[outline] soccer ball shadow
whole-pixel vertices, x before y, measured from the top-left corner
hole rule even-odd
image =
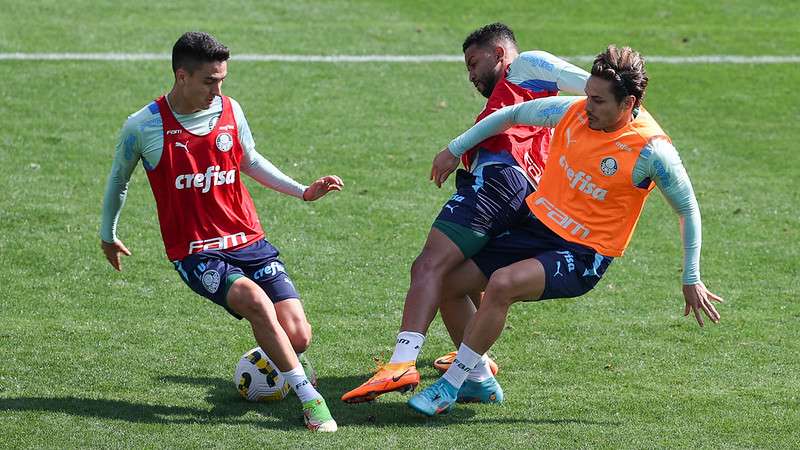
[[[301,406],[296,397],[291,393],[288,398],[279,401],[257,402],[249,401],[243,398],[228,378],[177,376],[167,376],[159,378],[163,382],[186,384],[200,387],[206,390],[205,401],[212,406],[210,410],[198,410],[198,414],[193,417],[167,419],[171,423],[186,423],[199,422],[254,425],[275,429],[296,430],[298,426],[303,424]]]

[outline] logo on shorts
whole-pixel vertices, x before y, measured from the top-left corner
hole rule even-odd
[[[208,270],[203,274],[201,279],[202,283],[206,290],[212,293],[216,293],[219,287],[220,281],[220,277],[219,273],[215,270]]]
[[[449,208],[451,214],[454,214],[454,209],[460,205],[453,205],[445,204],[444,206],[445,208]]]
[[[273,261],[260,269],[254,273],[253,278],[254,280],[258,280],[265,277],[270,278],[280,273],[285,273],[285,268],[281,263],[277,261]]]
[[[613,176],[617,171],[618,165],[615,159],[611,157],[607,157],[601,161],[600,168],[603,174],[607,176]]]
[[[229,151],[233,146],[233,139],[229,133],[225,132],[226,133],[221,133],[217,136],[216,141],[216,146],[220,151],[225,152]]]
[[[555,252],[563,257],[566,264],[567,270],[569,273],[575,270],[574,258],[571,252],[567,251],[557,251]],[[560,261],[557,261],[558,265],[557,270],[558,273],[560,270]]]

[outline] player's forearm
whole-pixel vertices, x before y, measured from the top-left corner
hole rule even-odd
[[[699,208],[694,215],[680,216],[681,234],[684,250],[683,272],[682,281],[684,285],[695,284],[700,283],[700,270],[699,265],[701,249],[701,222]]]
[[[553,127],[560,121],[564,114],[572,103],[583,97],[558,96],[533,100],[501,108],[483,119],[457,138],[451,141],[448,147],[454,156],[459,157],[468,150],[488,138],[516,125],[531,125]]]
[[[140,137],[136,132],[134,127],[126,123],[123,129],[115,150],[115,156],[105,190],[101,218],[100,236],[102,240],[110,243],[114,242],[117,237],[116,233],[119,216],[125,201],[127,193],[128,183],[141,155],[140,144]]]
[[[648,175],[656,184],[669,204],[680,217],[680,229],[684,252],[683,271],[682,280],[684,284],[695,284],[700,282],[700,259],[702,235],[701,218],[699,208],[690,179],[674,147],[666,141],[660,141],[648,146],[653,151],[647,158]]]
[[[116,233],[119,216],[125,201],[127,193],[127,183],[122,183],[112,174],[108,180],[106,190],[105,190],[101,217],[100,236],[103,241],[111,243],[115,241],[117,237]]]
[[[276,191],[302,199],[307,186],[301,184],[296,181],[281,171],[269,161],[257,152],[256,151],[246,152],[242,167],[242,171],[263,185]]]

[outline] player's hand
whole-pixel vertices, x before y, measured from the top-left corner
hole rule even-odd
[[[445,148],[436,155],[433,161],[430,176],[430,180],[433,181],[440,189],[442,184],[446,181],[450,174],[458,167],[459,159],[452,154],[446,146]]]
[[[319,178],[306,189],[303,194],[303,200],[308,201],[314,201],[322,197],[332,191],[341,191],[343,187],[343,181],[337,176],[332,175]]]
[[[121,241],[115,240],[112,244],[101,240],[101,246],[106,258],[115,270],[121,271],[120,254],[124,254],[131,257],[131,253]]]
[[[712,302],[725,302],[722,298],[709,291],[702,282],[695,284],[683,286],[683,291],[685,302],[684,316],[688,316],[689,312],[693,312],[698,324],[702,327],[704,323],[701,311],[710,319],[715,323],[719,323],[720,315],[715,308]]]

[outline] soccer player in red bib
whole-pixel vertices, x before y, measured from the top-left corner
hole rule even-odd
[[[369,401],[387,392],[413,389],[419,382],[416,361],[424,343],[427,330],[436,313],[445,286],[443,280],[452,269],[481,250],[492,237],[504,233],[520,214],[527,212],[524,200],[536,188],[548,154],[551,130],[546,127],[519,125],[477,143],[460,156],[464,169],[457,172],[456,192],[443,207],[433,224],[421,253],[411,267],[411,282],[405,301],[401,326],[390,361],[384,365],[367,381],[343,395],[342,400],[349,403]],[[555,96],[560,91],[582,93],[589,75],[583,70],[544,51],[530,51],[519,53],[513,32],[505,24],[493,23],[476,30],[465,39],[462,48],[470,82],[488,100],[476,122],[502,107],[538,98]],[[465,399],[476,397],[470,390],[481,376],[497,372],[497,364],[485,357],[462,393]],[[449,366],[453,354],[436,360],[435,364],[440,370]],[[474,312],[474,306],[466,305],[468,309],[454,314],[466,316]],[[453,342],[460,342],[460,336],[451,332]],[[478,290],[469,296],[475,299],[480,296]],[[441,181],[435,180],[440,188]]]
[[[315,388],[316,376],[303,353],[310,344],[311,330],[297,292],[279,256],[279,251],[266,240],[251,197],[240,176],[243,172],[265,186],[307,201],[317,200],[329,192],[343,189],[340,177],[326,175],[308,186],[301,185],[280,171],[256,151],[251,132],[238,102],[221,94],[221,87],[227,73],[228,49],[207,33],[187,31],[173,46],[172,61],[175,81],[171,91],[130,116],[123,127],[105,194],[101,228],[101,246],[110,265],[121,271],[120,256],[131,254],[115,233],[132,171],[140,160],[146,172],[156,203],[159,222],[166,253],[181,278],[191,289],[221,306],[238,319],[245,318],[250,322],[255,339],[285,377],[302,402],[306,426],[313,431],[333,432],[338,428],[323,398]]]
[[[701,219],[699,209],[690,180],[670,139],[641,103],[648,81],[642,56],[628,47],[618,48],[612,45],[595,58],[583,97],[556,97],[531,101],[504,108],[490,115],[450,143],[440,154],[431,171],[437,179],[444,179],[457,167],[460,154],[478,142],[518,123],[554,127],[549,160],[536,191],[525,198],[529,214],[504,235],[495,237],[475,255],[452,272],[447,282],[462,289],[462,294],[442,299],[441,310],[449,309],[452,303],[464,303],[463,293],[486,288],[480,308],[467,324],[455,360],[440,379],[409,400],[409,406],[420,413],[431,416],[449,411],[454,407],[465,381],[503,330],[510,305],[520,301],[575,297],[583,295],[595,286],[615,257],[621,257],[631,238],[648,195],[656,186],[679,216],[684,252],[682,288],[685,301],[684,316],[692,312],[700,326],[704,326],[703,313],[715,323],[721,318],[713,304],[723,300],[706,288],[700,278]],[[481,382],[485,392],[502,397],[502,390],[495,377],[489,376]]]

